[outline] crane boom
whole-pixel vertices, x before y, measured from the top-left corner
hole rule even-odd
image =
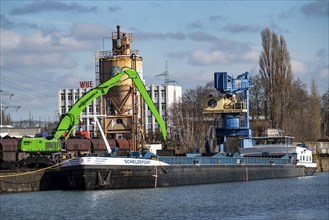
[[[59,123],[55,130],[53,138],[48,140],[44,138],[22,138],[20,146],[20,150],[24,152],[33,153],[44,153],[59,152],[61,149],[60,143],[60,139],[67,139],[77,124],[78,125],[80,122],[80,115],[83,110],[94,100],[102,95],[107,94],[110,89],[124,81],[122,79],[124,75],[128,75],[129,78],[132,79],[137,88],[160,126],[161,130],[164,140],[166,140],[166,128],[165,123],[161,117],[148,93],[143,83],[138,74],[135,70],[131,69],[122,70],[122,71],[113,77],[102,84],[94,88],[81,97],[64,116]]]

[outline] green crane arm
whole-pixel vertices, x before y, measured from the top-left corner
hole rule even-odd
[[[55,131],[54,135],[52,139],[47,140],[43,138],[22,138],[20,145],[20,149],[22,152],[35,153],[44,153],[57,152],[61,150],[60,142],[59,140],[63,138],[67,139],[73,130],[80,122],[79,118],[82,111],[94,100],[103,94],[107,94],[110,89],[124,81],[123,76],[126,74],[131,78],[142,96],[144,100],[149,107],[152,113],[155,117],[161,129],[164,140],[166,140],[166,128],[165,123],[158,112],[143,83],[138,74],[135,70],[127,69],[122,71],[118,74],[113,77],[102,84],[94,88],[81,97],[64,116],[59,123]]]
[[[125,73],[125,72],[121,71],[121,72],[105,82],[89,91],[81,97],[63,117],[57,126],[55,130],[54,137],[54,139],[58,139],[64,136],[66,140],[67,139],[77,124],[78,125],[80,122],[80,115],[83,110],[94,100],[100,96],[104,94],[108,93],[109,89],[115,86],[121,82],[121,79]]]
[[[159,125],[161,129],[161,130],[164,140],[166,140],[166,136],[167,132],[166,131],[166,127],[165,123],[161,117],[155,106],[146,89],[144,85],[137,72],[131,69],[129,69],[124,72],[133,80],[133,81],[143,98],[146,103],[150,109],[155,118]]]
[[[121,78],[126,74],[132,79],[147,105],[148,105],[152,113],[156,119],[161,129],[164,140],[166,140],[166,128],[165,123],[158,112],[143,83],[138,74],[135,70],[131,69],[127,69],[122,71],[118,74],[113,77],[102,84],[96,87],[88,92],[75,103],[67,114],[65,114],[55,130],[54,139],[58,139],[66,134],[65,138],[68,138],[69,134],[72,132],[76,125],[78,125],[80,121],[80,115],[83,110],[94,100],[103,94],[107,94],[110,89],[115,86],[122,82]]]

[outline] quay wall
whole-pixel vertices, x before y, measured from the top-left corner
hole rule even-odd
[[[60,176],[58,170],[20,170],[18,171],[0,171],[0,193],[21,192],[27,192],[45,190],[50,190],[57,189],[60,185]]]

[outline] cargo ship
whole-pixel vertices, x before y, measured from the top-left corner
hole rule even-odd
[[[158,156],[149,152],[144,155],[139,155],[135,157],[99,157],[87,156],[75,158],[62,165],[60,173],[63,180],[65,190],[66,189],[95,190],[100,189],[122,189],[163,187],[202,184],[242,181],[246,181],[277,178],[312,176],[316,170],[316,163],[313,162],[312,151],[304,146],[292,146],[287,143],[275,146],[270,145],[259,147],[252,149],[254,155],[250,156],[243,150],[244,157],[240,154],[228,155],[221,152],[210,157],[197,154],[186,156]],[[274,137],[275,141],[285,139],[291,141],[291,137]],[[273,140],[273,137],[268,137],[268,140]]]

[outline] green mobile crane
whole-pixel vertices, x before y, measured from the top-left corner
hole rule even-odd
[[[46,138],[42,137],[37,137],[31,138],[27,137],[23,137],[21,141],[19,151],[27,153],[30,155],[23,161],[24,165],[37,164],[51,165],[59,162],[61,157],[65,152],[65,147],[63,147],[66,140],[74,129],[76,125],[79,125],[81,112],[94,100],[102,95],[107,94],[110,89],[115,86],[128,79],[132,79],[137,88],[160,126],[164,140],[166,140],[166,128],[165,123],[161,117],[147,91],[143,83],[138,74],[135,70],[127,68],[108,80],[102,84],[94,88],[81,97],[62,118],[53,133],[53,135]],[[130,78],[123,79],[123,75],[126,75]]]

